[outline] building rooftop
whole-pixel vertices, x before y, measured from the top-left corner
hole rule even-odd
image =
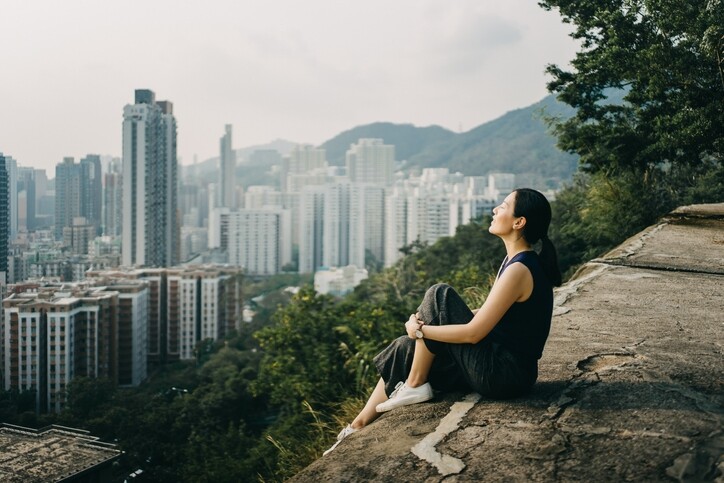
[[[97,471],[111,463],[123,453],[113,445],[99,442],[97,438],[90,435],[87,431],[59,426],[52,426],[38,430],[5,424],[0,426],[0,481],[7,483],[58,482],[89,472]]]

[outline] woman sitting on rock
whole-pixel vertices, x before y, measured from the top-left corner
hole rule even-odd
[[[526,394],[537,379],[537,364],[549,333],[553,306],[553,287],[562,283],[555,249],[547,235],[551,214],[550,204],[540,192],[524,188],[512,191],[499,206],[493,208],[493,217],[488,231],[503,240],[507,253],[488,296],[481,308],[472,312],[457,293],[448,285],[438,284],[428,289],[418,310],[405,324],[407,335],[397,339],[373,359],[381,377],[365,406],[353,422],[340,432],[334,445],[323,454],[328,454],[346,437],[372,422],[384,412],[403,406],[427,401],[433,398],[433,387],[439,391],[472,390],[490,398],[505,398]],[[541,240],[540,254],[532,249]]]

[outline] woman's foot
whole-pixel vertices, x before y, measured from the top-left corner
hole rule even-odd
[[[382,402],[376,406],[376,411],[380,413],[389,411],[395,408],[427,401],[433,398],[433,391],[430,383],[425,383],[417,387],[410,387],[405,383],[399,382],[387,401]]]
[[[337,437],[337,441],[328,449],[322,454],[325,456],[335,449],[340,442],[345,438],[355,432],[359,430],[354,428],[348,424],[345,428],[341,430]]]

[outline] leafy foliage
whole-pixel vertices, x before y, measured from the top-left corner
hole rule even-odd
[[[630,171],[643,175],[665,162],[677,169],[697,168],[714,160],[720,164],[724,147],[724,5],[721,0],[673,1],[629,0],[595,1],[545,0],[540,3],[546,9],[559,9],[564,21],[576,25],[572,36],[581,41],[582,47],[572,62],[574,70],[567,71],[553,65],[546,70],[554,77],[548,87],[559,99],[577,109],[572,118],[558,122],[556,126],[560,147],[580,155],[581,164],[589,171],[615,173]],[[606,96],[609,89],[624,89],[623,103],[608,102]]]
[[[571,267],[601,254],[652,223],[679,204],[722,201],[722,159],[724,148],[724,4],[721,0],[695,1],[622,0],[599,1],[544,0],[539,3],[546,9],[559,11],[565,21],[575,26],[572,36],[581,42],[581,48],[572,63],[570,72],[552,64],[547,70],[553,77],[547,88],[576,111],[570,118],[552,116],[549,120],[557,134],[559,147],[579,156],[583,173],[557,195],[554,211],[552,239],[557,242],[562,267]]]

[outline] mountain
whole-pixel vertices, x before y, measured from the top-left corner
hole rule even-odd
[[[466,175],[485,175],[492,172],[510,172],[518,175],[518,182],[540,188],[555,188],[563,181],[571,178],[577,167],[577,157],[559,150],[556,146],[556,141],[543,119],[544,115],[568,117],[574,113],[572,109],[556,100],[554,96],[550,95],[536,104],[509,112],[498,118],[464,133],[456,133],[437,126],[419,128],[409,124],[376,123],[353,128],[334,137],[320,146],[327,149],[327,157],[331,165],[343,165],[345,153],[351,144],[362,138],[380,138],[396,147],[396,160],[405,161],[404,171],[418,171],[422,168],[433,167],[449,168],[452,173],[458,171]]]
[[[577,157],[559,150],[556,146],[556,138],[550,133],[543,116],[569,117],[574,113],[572,109],[556,100],[551,94],[536,104],[509,112],[494,120],[483,124],[467,132],[455,135],[451,141],[430,146],[409,158],[407,168],[443,167],[469,175],[482,175],[492,172],[510,172],[528,177],[527,181],[532,182],[540,187],[546,184],[557,185],[560,180],[569,179],[577,168]]]
[[[452,172],[482,176],[494,172],[509,172],[517,175],[517,184],[543,189],[557,188],[561,182],[570,179],[577,168],[577,157],[559,150],[556,146],[556,140],[545,123],[544,116],[569,118],[574,110],[549,95],[539,102],[527,107],[511,111],[494,120],[480,125],[465,133],[456,133],[439,126],[417,127],[411,124],[398,124],[379,122],[355,127],[337,135],[320,146],[325,149],[330,165],[344,165],[346,151],[361,138],[381,138],[387,144],[395,145],[396,160],[404,162],[404,171],[419,171],[423,168],[432,167],[448,168]],[[267,157],[261,164],[250,162],[251,153],[257,150],[275,149],[282,155],[288,154],[295,143],[283,140],[277,140],[267,144],[237,149],[237,175],[244,186],[256,184],[278,184],[278,176],[273,174]],[[198,179],[215,181],[218,174],[218,156],[192,166],[185,166],[183,170]]]

